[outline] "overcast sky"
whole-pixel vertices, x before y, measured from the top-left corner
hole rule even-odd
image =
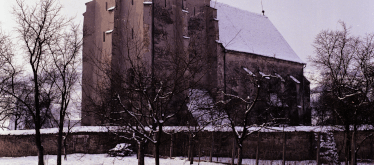
[[[362,36],[366,33],[374,33],[374,0],[358,0],[354,1],[350,0],[262,0],[262,6],[261,4],[261,0],[217,0],[218,2],[222,2],[236,7],[256,13],[261,13],[262,7],[263,6],[266,15],[280,32],[293,49],[300,57],[304,62],[308,63],[307,57],[313,55],[313,48],[312,44],[315,37],[322,29],[335,29],[340,28],[338,21],[340,20],[345,22],[350,28],[352,34]],[[11,13],[12,8],[15,4],[15,0],[0,0],[2,2],[0,6],[0,20],[2,29],[7,32],[10,33],[15,25],[14,19]],[[63,14],[70,16],[76,16],[76,21],[83,23],[83,17],[82,15],[85,11],[85,3],[91,0],[61,0],[60,4],[64,5]],[[39,0],[25,0],[29,3],[34,3]]]

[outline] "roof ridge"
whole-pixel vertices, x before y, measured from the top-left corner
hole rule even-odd
[[[216,7],[212,6],[212,3],[219,4],[224,6],[228,6],[229,7],[234,8],[243,12],[246,12],[260,17],[268,19],[268,17],[263,15],[259,13],[252,12],[247,10],[241,9],[237,7],[235,7],[225,3],[214,1],[216,2],[211,1],[211,5],[210,6],[214,8]]]

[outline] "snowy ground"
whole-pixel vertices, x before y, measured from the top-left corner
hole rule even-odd
[[[68,156],[68,161],[63,160],[62,164],[65,165],[137,165],[137,161],[136,156],[126,157],[108,157],[107,154],[72,154]],[[37,156],[29,156],[27,157],[0,157],[0,165],[37,165]],[[173,159],[160,159],[160,165],[187,165],[190,163],[184,158],[178,157]],[[311,160],[307,160],[305,161],[287,161],[286,164],[289,165],[315,165],[317,161]],[[279,160],[260,160],[259,165],[281,165],[283,161]],[[45,165],[56,165],[56,155],[45,155]],[[145,157],[145,165],[155,165],[154,158],[149,157]],[[243,164],[247,165],[251,165],[255,164],[255,159],[244,159]],[[224,165],[221,163],[200,162],[199,165]],[[218,161],[222,162],[227,163],[231,162],[231,158],[218,158]],[[208,160],[208,157],[202,157],[201,160]],[[357,163],[360,165],[365,165],[368,163]],[[213,161],[217,161],[217,158],[214,158]],[[194,162],[195,165],[199,163],[198,162]]]
[[[65,165],[137,165],[137,161],[136,156],[126,157],[108,157],[107,154],[72,154],[68,156],[67,162],[63,160],[62,164]],[[37,165],[37,156],[29,156],[27,157],[4,157],[0,158],[0,165]],[[188,165],[189,163],[188,161],[182,158],[177,158],[173,159],[160,159],[160,165]],[[45,165],[55,165],[57,159],[56,155],[45,155]],[[155,165],[154,159],[155,158],[145,157],[145,165]],[[221,165],[223,164],[215,163],[201,162],[200,165]]]
[[[286,161],[286,164],[289,165],[312,165],[316,164],[316,161],[312,160],[307,160],[303,161]],[[282,165],[282,160],[259,160],[259,164],[262,165]],[[252,165],[256,164],[256,160],[254,159],[243,159],[242,164],[245,165]],[[218,157],[218,162],[226,163],[227,164],[231,164],[231,158]],[[209,157],[202,157],[201,160],[209,160]],[[212,160],[212,161],[217,162],[217,158],[215,156]],[[235,163],[237,163],[237,159],[235,159]],[[196,161],[199,158],[195,158]]]

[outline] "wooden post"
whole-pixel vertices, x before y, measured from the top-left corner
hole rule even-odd
[[[320,165],[320,132],[318,132],[317,135],[318,136],[317,139],[317,153],[316,151],[317,156],[317,160],[315,161],[317,161],[317,165]]]
[[[286,147],[286,132],[284,132],[284,136],[283,147],[283,152],[282,165],[285,165],[285,161]]]
[[[256,165],[260,164],[259,163],[259,150],[260,136],[260,131],[258,131],[257,145],[256,152]]]

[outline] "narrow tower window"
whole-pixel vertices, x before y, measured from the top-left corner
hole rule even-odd
[[[165,8],[166,6],[166,0],[165,1]]]
[[[183,1],[185,0],[182,0],[182,9],[184,9],[184,2]]]
[[[134,0],[132,0],[132,5],[134,5]]]
[[[106,2],[106,8],[105,6],[107,12],[108,8],[108,2]]]
[[[132,39],[134,39],[134,30],[132,28]]]
[[[195,6],[194,8],[194,17],[195,15]]]
[[[103,42],[105,42],[105,32],[103,32]]]

